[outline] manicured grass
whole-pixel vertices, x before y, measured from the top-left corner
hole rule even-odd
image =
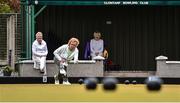
[[[117,90],[115,91],[104,91],[101,84],[99,84],[97,89],[95,90],[86,90],[84,85],[75,84],[71,85],[64,85],[44,84],[0,84],[0,102],[5,102],[3,101],[10,102],[60,102],[180,102],[180,85],[163,85],[163,87],[161,91],[157,92],[150,92],[146,89],[145,85],[129,85],[119,84]]]

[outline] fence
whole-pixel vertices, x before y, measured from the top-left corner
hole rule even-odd
[[[0,14],[0,65],[8,65],[8,64],[12,66],[13,68],[14,66],[14,64],[18,57],[20,57],[21,52],[22,48],[22,39],[21,32],[22,28],[21,21],[21,17],[19,13],[2,13],[4,14]]]

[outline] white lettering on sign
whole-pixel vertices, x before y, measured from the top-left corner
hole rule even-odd
[[[119,1],[115,2],[117,1],[104,1],[104,4],[107,5],[118,5],[122,3]]]

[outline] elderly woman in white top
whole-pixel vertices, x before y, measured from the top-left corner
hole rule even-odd
[[[63,84],[70,84],[67,77],[66,70],[66,69],[68,65],[68,61],[72,60],[73,59],[74,59],[74,63],[77,63],[78,61],[78,56],[79,52],[77,47],[79,44],[79,40],[76,38],[71,38],[68,43],[68,44],[63,45],[54,51],[54,57],[55,55],[54,60],[56,64],[57,64],[59,68],[59,72],[58,75],[56,75],[54,76],[55,80],[55,84],[59,84],[59,79],[62,78],[63,78]]]
[[[47,45],[45,41],[43,39],[43,34],[41,32],[37,32],[36,35],[36,40],[33,42],[32,47],[32,58],[34,62],[34,69],[40,69],[40,72],[43,73],[45,72],[46,73],[45,71],[46,67],[46,57],[48,53]]]
[[[94,32],[94,37],[92,40],[91,38],[90,45],[91,57],[92,59],[97,56],[103,56],[104,44],[104,42],[101,38],[101,33],[99,32]]]

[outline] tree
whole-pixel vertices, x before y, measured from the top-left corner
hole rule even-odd
[[[11,9],[9,5],[8,4],[7,0],[0,0],[0,13],[10,13],[11,11]]]
[[[7,13],[16,12],[20,12],[20,0],[0,0],[0,13]]]
[[[20,12],[20,0],[8,0],[9,4],[11,8],[14,12]]]

